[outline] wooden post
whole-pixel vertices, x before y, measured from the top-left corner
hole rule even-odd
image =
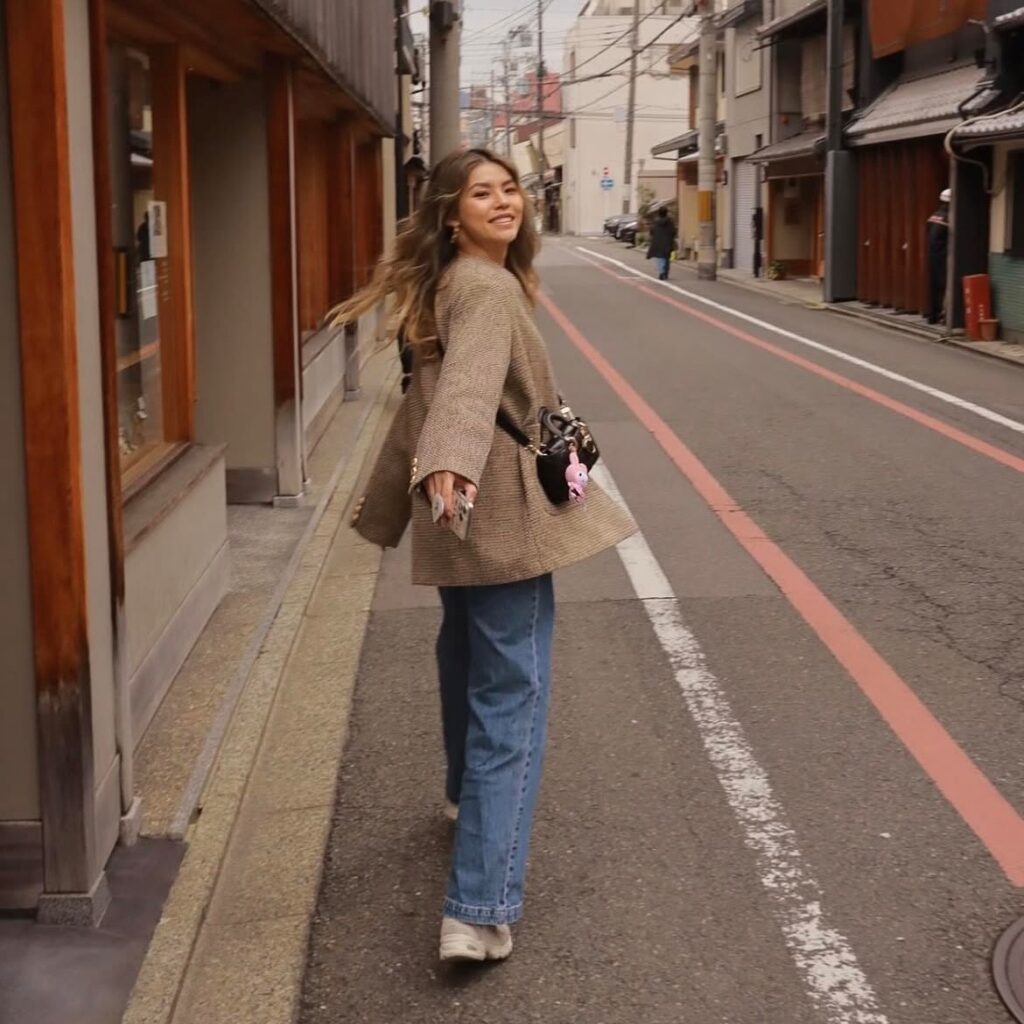
[[[303,432],[301,418],[301,368],[298,337],[295,166],[294,70],[285,58],[269,56],[266,67],[272,306],[274,388],[278,485],[277,504],[296,503],[303,492]]]
[[[26,450],[26,461],[45,893],[88,895],[103,879],[95,861],[94,776],[82,502],[79,413],[63,11],[63,0],[6,0],[18,277],[21,363]],[[90,900],[93,914],[100,912],[97,900]]]

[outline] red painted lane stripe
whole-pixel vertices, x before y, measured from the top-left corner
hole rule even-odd
[[[545,293],[539,300],[568,338],[586,357],[650,433],[730,532],[776,585],[856,683],[941,792],[990,852],[1013,885],[1024,886],[1024,820],[949,734],[905,682],[779,546],[770,539],[623,376],[595,348]]]
[[[865,385],[774,344],[658,290],[640,283],[634,278],[629,281],[639,290],[756,347],[764,350],[882,406],[1016,471],[1024,473],[1024,459],[948,424]],[[600,264],[592,263],[601,271],[614,277],[618,277]]]

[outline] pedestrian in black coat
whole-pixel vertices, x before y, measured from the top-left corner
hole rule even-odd
[[[940,205],[929,218],[927,224],[927,253],[929,277],[928,308],[925,313],[928,323],[934,324],[943,319],[946,293],[947,262],[949,229],[949,206],[951,194],[947,187],[940,195]]]
[[[668,209],[661,206],[651,226],[650,240],[646,257],[657,260],[659,269],[659,280],[667,280],[671,254],[676,250],[676,225],[668,215]]]

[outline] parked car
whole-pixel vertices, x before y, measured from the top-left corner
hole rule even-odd
[[[640,222],[638,215],[629,215],[620,222],[617,227],[616,236],[618,240],[626,242],[630,245],[635,245]]]
[[[615,214],[605,219],[603,227],[604,233],[611,235],[615,237],[618,224],[629,215],[621,214]]]

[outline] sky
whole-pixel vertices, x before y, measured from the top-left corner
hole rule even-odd
[[[537,0],[464,0],[462,39],[462,85],[489,83],[492,67],[498,74],[502,40],[511,28],[524,23],[535,31],[537,18]],[[583,0],[544,0],[544,58],[546,67],[552,71],[562,71],[562,42],[583,4]],[[415,33],[427,33],[426,7],[422,4],[422,10],[412,15],[410,23]],[[524,68],[535,59],[537,37],[533,34],[530,49],[520,49]],[[411,0],[410,9],[416,10],[417,0]]]

